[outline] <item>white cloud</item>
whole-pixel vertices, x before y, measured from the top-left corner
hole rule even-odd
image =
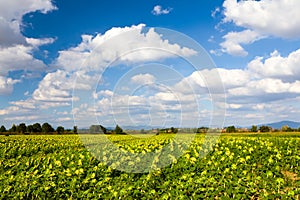
[[[299,65],[300,61],[299,50],[296,50],[285,57],[281,56],[279,52],[275,51],[268,57],[260,57],[250,61],[244,69],[227,69],[221,68],[197,71],[193,73],[189,76],[184,78],[174,86],[176,92],[187,95],[193,92],[192,88],[197,88],[193,91],[199,95],[207,93],[211,91],[205,91],[205,87],[217,87],[213,84],[218,82],[213,78],[219,75],[224,85],[227,104],[226,104],[228,119],[227,124],[251,125],[253,123],[262,123],[264,121],[276,120],[276,115],[279,119],[287,119],[283,116],[288,116],[292,119],[297,120],[297,116],[300,112],[291,112],[299,109],[300,85],[300,78]],[[245,121],[238,117],[244,114],[248,116]],[[179,102],[184,102],[181,97]],[[255,116],[260,116],[260,118],[255,118]],[[192,105],[189,101],[188,105]]]
[[[78,100],[77,98],[72,96],[73,89],[82,90],[90,90],[97,79],[97,77],[93,77],[86,74],[82,71],[79,71],[75,73],[69,73],[65,71],[61,70],[57,70],[57,71],[52,73],[48,73],[39,84],[38,88],[33,92],[33,99],[38,101],[57,102],[70,102],[73,100]],[[57,104],[58,106],[61,104]]]
[[[250,62],[244,69],[225,69],[221,68],[197,71],[171,85],[165,85],[160,81],[161,87],[166,90],[155,90],[144,96],[142,91],[133,95],[118,94],[110,90],[105,89],[93,94],[94,100],[92,105],[89,98],[82,107],[74,107],[73,112],[76,122],[83,126],[99,119],[103,125],[110,125],[114,122],[121,123],[128,125],[146,124],[159,126],[181,121],[181,125],[188,125],[196,124],[199,119],[204,120],[203,123],[209,123],[208,118],[213,115],[212,110],[208,106],[219,105],[218,93],[225,93],[227,97],[227,102],[226,106],[228,119],[227,124],[251,125],[259,122],[268,121],[276,118],[273,116],[282,117],[290,113],[290,116],[296,116],[300,112],[291,112],[297,109],[300,92],[300,83],[299,76],[285,78],[291,74],[284,71],[288,69],[297,69],[298,63],[298,50],[285,57],[281,56],[279,52],[273,52],[268,58],[256,58]],[[60,71],[58,74],[47,80],[44,84],[51,88],[58,86],[64,90],[66,86],[61,86],[59,82],[53,80],[62,80],[67,87],[68,83],[64,77],[72,73]],[[142,74],[137,74],[130,79],[131,83],[145,84],[157,81],[151,74],[144,73]],[[215,77],[219,76],[224,85],[225,92],[214,88],[220,88],[220,84]],[[273,74],[275,68],[283,73]],[[212,87],[215,94],[214,94],[206,87]],[[45,91],[51,92],[53,90],[44,88]],[[239,116],[244,115],[242,122]],[[214,95],[214,99],[208,95]],[[91,116],[97,116],[92,120]],[[289,101],[288,105],[284,104]],[[146,90],[150,88],[143,88]]]
[[[4,76],[1,79],[0,94],[10,94],[13,90],[13,85],[15,81],[8,77],[8,73],[19,70],[29,73],[45,71],[46,66],[42,61],[34,58],[32,54],[34,49],[39,46],[45,44],[52,43],[53,39],[50,38],[42,39],[27,38],[21,34],[22,21],[22,17],[26,14],[33,12],[40,11],[38,12],[46,13],[57,8],[52,4],[51,0],[25,0],[21,1],[15,0],[6,1],[4,0],[0,0],[0,76]],[[19,77],[20,79],[28,77],[27,75],[23,77]]]
[[[45,13],[56,9],[56,7],[52,4],[51,0],[25,0],[21,1],[15,0],[6,1],[2,0],[0,2],[0,46],[10,46],[18,44],[25,44],[25,37],[21,33],[20,26],[22,26],[22,18],[25,14],[38,11]]]
[[[52,38],[44,38],[40,39],[32,38],[26,38],[26,42],[31,45],[35,47],[39,47],[39,46],[53,43],[56,40]]]
[[[0,15],[0,46],[5,47],[6,47],[18,44],[25,44],[25,39],[21,34],[19,28],[20,24],[16,21],[8,21],[1,17],[1,13]]]
[[[33,59],[32,52],[32,47],[30,47],[22,45],[14,45],[16,46],[0,48],[0,64],[1,68],[0,75],[7,76],[9,71],[10,72],[18,70],[23,70],[29,72],[40,71],[45,71],[46,67],[46,65],[41,61],[34,58]]]
[[[69,117],[62,117],[58,118],[55,120],[57,123],[66,122],[73,122],[73,118]]]
[[[237,32],[230,32],[228,33],[224,36],[222,37],[226,40],[219,45],[222,47],[222,52],[228,53],[228,54],[236,56],[247,56],[248,54],[241,45],[244,44],[250,44],[264,37],[260,34],[254,31],[248,30],[243,30],[245,31]]]
[[[214,19],[216,16],[216,14],[220,12],[222,10],[218,7],[213,11],[212,10],[211,15]]]
[[[172,8],[169,8],[163,9],[161,5],[158,5],[154,6],[154,7],[152,11],[152,14],[155,15],[162,15],[169,14],[172,10]]]
[[[112,97],[114,93],[112,91],[108,90],[102,90],[98,92],[96,93],[97,92],[93,92],[93,97],[94,99],[98,99],[100,97],[104,97],[109,98],[107,97]]]
[[[132,82],[138,84],[142,85],[151,84],[155,82],[156,78],[152,75],[147,73],[148,74],[139,74],[132,77],[131,80]]]
[[[24,0],[20,2],[21,1],[16,0],[4,1],[6,0],[1,0],[0,3],[0,10],[1,16],[5,18],[6,19],[12,20],[14,19],[22,21],[21,20],[23,15],[30,12],[39,11],[43,13],[46,13],[52,10],[56,9],[57,8],[53,5],[51,0]]]
[[[279,79],[263,78],[265,79],[251,81],[245,85],[241,87],[233,88],[228,91],[230,95],[238,96],[242,97],[243,96],[256,96],[257,98],[266,97],[265,95],[272,94],[270,95],[282,94],[281,98],[287,94],[285,93],[293,93],[300,94],[300,86],[299,81],[297,81],[293,83],[286,83]]]
[[[225,15],[224,22],[233,22],[238,26],[248,28],[261,33],[279,37],[288,38],[300,38],[300,1],[296,0],[271,0],[249,1],[225,0],[223,4],[224,10],[225,8],[224,15]]]
[[[59,70],[45,74],[45,76],[40,82],[36,90],[24,100],[9,102],[13,105],[1,110],[2,115],[6,115],[6,120],[22,120],[22,115],[33,116],[40,116],[47,119],[46,115],[52,119],[56,115],[66,118],[57,113],[51,114],[51,110],[57,107],[65,109],[75,102],[80,103],[80,99],[77,95],[73,96],[73,88],[78,92],[82,92],[92,91],[99,82],[100,74],[94,72],[102,72],[106,65],[115,59],[119,59],[117,63],[131,63],[145,61],[150,61],[173,57],[179,55],[186,56],[195,55],[195,51],[185,47],[181,47],[177,44],[172,44],[167,40],[163,40],[161,36],[152,29],[144,31],[145,25],[141,25],[121,28],[112,28],[102,35],[100,34],[94,36],[83,35],[81,43],[75,47],[61,52],[55,63],[55,67],[60,68]],[[37,71],[45,71],[46,67],[43,62],[33,58],[32,53],[35,49],[41,45],[52,43],[54,40],[50,38],[39,39],[31,38],[25,38],[26,45],[19,44],[13,46],[1,47],[0,51],[1,75],[1,93],[7,93],[12,91],[12,87],[17,81],[6,77],[10,72],[18,70],[26,70],[26,74]],[[142,97],[132,96],[117,99],[117,106],[130,101],[132,108],[146,104]],[[155,81],[154,75],[146,74],[141,74],[132,78],[133,82],[138,83],[145,81],[144,83],[151,83]],[[103,97],[102,102],[105,103],[107,98],[111,98],[114,94],[110,90],[105,91],[101,91],[85,98],[89,99]],[[85,112],[90,112],[96,109],[95,108],[86,108]],[[157,53],[152,49],[164,49]],[[85,118],[89,115],[82,115]],[[36,113],[38,109],[41,113]],[[134,50],[131,54],[127,53]],[[101,113],[94,111],[100,115]],[[122,110],[124,108],[118,107]]]
[[[265,59],[262,57],[258,57],[253,60],[249,63],[248,64],[247,68],[256,76],[261,77],[265,77],[278,78],[287,81],[292,82],[298,80],[300,80],[300,67],[299,69],[300,63],[300,49],[290,53],[287,57],[282,57],[279,53],[278,51],[274,51],[269,57]]]
[[[120,28],[113,28],[109,30],[102,35],[98,33],[96,36],[86,35],[82,35],[82,41],[78,46],[59,52],[59,56],[54,63],[54,65],[71,72],[79,69],[83,69],[87,71],[101,71],[110,64],[117,64],[112,62],[133,63],[149,61],[152,61],[179,56],[192,56],[196,54],[195,51],[186,47],[182,47],[177,44],[172,44],[167,40],[162,39],[162,35],[157,33],[154,28],[150,28],[146,33],[144,24],[140,24],[135,26]]]
[[[226,23],[233,22],[236,26],[245,28],[245,30],[238,32],[228,32],[223,38],[226,40],[220,44],[223,52],[236,56],[246,56],[247,53],[242,46],[249,44],[267,37],[273,36],[283,38],[300,38],[300,1],[296,0],[271,0],[249,1],[225,0],[223,4],[224,12],[224,18],[222,23]]]
[[[18,122],[18,121],[23,123],[24,121],[28,121],[35,120],[35,121],[41,118],[40,117],[39,115],[22,115],[24,116],[19,116],[5,117],[5,120],[8,121],[12,121],[13,123]]]
[[[10,94],[13,90],[13,85],[21,81],[17,80],[14,80],[10,78],[5,77],[0,75],[0,95],[5,95]]]
[[[11,102],[9,103],[20,108],[27,109],[36,109],[37,107],[35,101],[31,100],[33,99],[29,99],[27,100],[23,100]]]
[[[226,105],[227,110],[228,108],[233,109],[238,109],[242,107],[244,105],[240,104],[229,104],[231,103],[227,104]]]
[[[33,114],[33,109],[31,108],[27,108],[20,105],[14,105],[10,106],[4,109],[0,110],[0,115],[4,115],[5,117],[12,116],[12,117],[15,116],[28,116]],[[12,104],[16,103],[14,102],[10,103]]]

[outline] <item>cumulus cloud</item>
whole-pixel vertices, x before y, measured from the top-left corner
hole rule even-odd
[[[251,125],[252,123],[256,124],[274,119],[286,116],[296,116],[300,113],[296,112],[300,93],[300,81],[296,71],[299,59],[298,49],[285,57],[281,56],[279,52],[275,51],[271,55],[264,57],[256,58],[251,61],[242,69],[223,69],[225,68],[207,69],[193,72],[189,76],[183,77],[174,82],[159,82],[164,90],[156,89],[144,96],[143,90],[136,94],[115,93],[115,91],[104,89],[94,93],[94,103],[90,104],[89,100],[78,109],[74,108],[74,115],[82,125],[89,123],[86,116],[94,115],[104,124],[110,124],[114,121],[129,125],[143,125],[147,124],[156,126],[167,125],[179,125],[173,123],[181,122],[181,125],[196,125],[200,119],[205,124],[209,124],[208,117],[213,115],[213,108],[218,107],[221,102],[222,98],[218,98],[219,94],[225,93],[227,97],[227,101],[226,105],[228,119],[227,124]],[[128,84],[145,84],[157,82],[157,79],[148,73],[140,73],[131,77]],[[224,87],[220,87],[220,84],[215,77],[219,76]],[[240,117],[241,113],[246,113],[242,122]],[[147,90],[150,88],[142,88]]]
[[[102,70],[113,62],[132,63],[151,61],[179,56],[191,56],[196,54],[195,50],[183,47],[177,44],[172,44],[167,40],[162,39],[162,35],[158,33],[152,28],[145,32],[145,24],[140,24],[135,26],[120,28],[119,27],[110,29],[102,35],[98,33],[96,36],[86,35],[82,35],[82,41],[78,46],[59,52],[59,56],[54,63],[54,65],[59,67],[68,71],[75,71],[79,69],[84,69],[89,71],[93,70],[98,71]]]
[[[22,1],[14,0],[7,1],[1,0],[0,3],[0,46],[11,46],[17,44],[24,44],[26,39],[21,33],[20,26],[22,26],[22,18],[25,14],[38,11],[44,13],[57,9],[52,3],[51,0],[26,0]]]
[[[286,119],[284,115],[296,120],[298,115],[300,90],[299,57],[299,50],[296,50],[285,57],[281,56],[278,51],[274,51],[270,56],[262,57],[258,57],[249,62],[243,69],[229,69],[219,68],[208,70],[204,70],[196,71],[183,79],[174,85],[174,89],[179,97],[181,93],[185,95],[190,95],[194,92],[200,96],[212,92],[206,89],[206,87],[216,88],[214,77],[219,75],[224,85],[224,92],[226,95],[226,104],[228,119],[227,124],[251,125],[251,123],[261,123],[272,119],[277,120],[274,116],[280,119]],[[247,113],[247,117],[242,122],[238,116],[242,113]],[[182,103],[184,98],[180,98],[179,98]],[[186,102],[189,106],[192,102]],[[222,91],[214,90],[217,93]],[[171,97],[165,94],[164,96]],[[219,98],[214,99],[218,101]],[[195,89],[192,90],[187,88]]]
[[[152,11],[151,11],[153,15],[164,15],[169,14],[172,10],[172,8],[169,8],[163,9],[161,5],[158,5],[154,6],[154,7]]]
[[[132,77],[131,80],[134,83],[143,85],[147,84],[151,84],[154,83],[156,79],[153,75],[147,73],[145,74],[139,74]]]
[[[296,0],[292,0],[288,1],[284,0],[271,0],[249,1],[225,0],[223,4],[224,12],[223,11],[224,16],[223,23],[227,23],[231,22],[235,25],[246,29],[244,31],[236,32],[229,32],[223,37],[225,41],[221,43],[222,51],[235,56],[246,56],[247,54],[242,45],[250,44],[256,41],[269,36],[284,38],[300,38],[300,16],[299,12],[300,6],[300,2]]]
[[[0,14],[0,45],[3,47],[11,46],[17,44],[25,44],[25,38],[21,35],[19,27],[20,26],[18,22],[16,21],[12,21],[12,22],[5,20]]]
[[[299,65],[300,61],[299,50],[295,50],[297,51],[292,52],[286,57],[282,57],[279,52],[275,51],[268,58],[258,57],[248,63],[247,67],[243,69],[219,69],[219,72],[223,80],[224,85],[228,92],[229,98],[231,95],[239,97],[242,99],[246,97],[244,96],[254,97],[258,100],[261,99],[265,100],[269,99],[270,100],[279,99],[284,97],[288,98],[292,96],[296,96],[300,94],[299,81],[300,81],[299,77]]]
[[[19,70],[23,70],[28,72],[39,71],[43,71],[46,69],[46,65],[41,61],[32,57],[32,47],[21,45],[16,45],[16,46],[0,48],[0,64],[1,68],[0,75],[4,75],[4,76],[8,75],[8,72],[11,72]]]
[[[242,87],[240,87],[234,88],[229,90],[229,94],[232,95],[241,97],[244,96],[252,96],[261,97],[264,95],[272,94],[277,96],[277,97],[281,99],[284,94],[286,96],[287,93],[296,93],[298,96],[300,93],[300,86],[299,81],[296,81],[292,83],[283,82],[282,80],[278,79],[265,78],[265,79],[251,81]],[[282,94],[282,96],[278,96],[276,94]]]
[[[12,78],[8,78],[0,75],[0,95],[9,94],[11,93],[13,89],[13,85],[21,81],[17,80],[13,80]]]
[[[110,62],[117,60],[116,66],[121,63],[125,64],[146,61],[153,61],[161,59],[170,58],[180,55],[185,56],[191,56],[197,54],[194,50],[175,44],[170,43],[168,40],[164,40],[160,34],[156,33],[154,29],[144,30],[145,25],[141,25],[121,28],[112,28],[103,34],[93,35],[82,35],[82,42],[75,47],[60,52],[58,57],[53,64],[53,68],[58,68],[58,70],[47,73],[40,82],[38,86],[31,94],[27,93],[28,99],[10,102],[12,105],[0,111],[0,115],[5,115],[5,120],[22,120],[24,115],[32,117],[41,116],[40,119],[52,120],[55,124],[55,119],[59,118],[57,112],[50,113],[52,109],[60,108],[64,109],[74,103],[87,100],[79,98],[95,99],[102,97],[101,101],[97,102],[97,106],[87,106],[78,110],[74,109],[72,112],[82,117],[83,122],[90,123],[88,115],[93,111],[99,116],[104,113],[112,116],[113,112],[99,112],[98,108],[102,105],[107,105],[109,99],[116,96],[112,91],[108,90],[100,91],[96,92],[94,87],[99,83],[99,76]],[[47,38],[41,39],[29,38],[25,38],[26,45],[21,44],[10,46],[0,48],[1,77],[0,82],[0,93],[4,94],[11,92],[14,86],[18,81],[7,77],[12,71],[21,70],[26,70],[26,74],[37,71],[45,71],[46,67],[44,63],[32,57],[32,52],[41,45],[52,43],[55,39]],[[135,112],[137,107],[142,107],[147,104],[143,98],[138,96],[130,95],[131,96],[121,98],[115,102],[119,106],[119,111],[123,110],[122,105],[125,101],[130,101],[132,107],[131,112]],[[132,84],[151,83],[155,82],[155,77],[150,74],[144,73],[132,77]],[[94,93],[80,98],[73,93],[73,88],[78,92],[82,92],[95,91]],[[70,116],[60,116],[71,124]],[[158,49],[159,53],[153,50]],[[108,117],[107,120],[114,120]],[[144,118],[148,115],[144,113]],[[44,110],[47,114],[43,114]]]
[[[300,15],[299,11],[300,7],[300,2],[297,0],[269,0],[251,1],[247,1],[227,0],[223,3],[225,19],[223,20],[226,22],[232,22],[238,26],[248,28],[261,33],[274,36],[286,38],[300,38]]]
[[[248,30],[243,30],[245,31],[237,32],[230,32],[228,33],[224,36],[222,37],[226,40],[219,45],[222,47],[222,52],[225,52],[231,55],[238,56],[244,56],[248,55],[248,54],[241,45],[250,44],[264,37],[260,34],[254,31]]]
[[[72,94],[73,89],[82,90],[90,90],[92,86],[97,80],[98,76],[90,76],[85,73],[86,72],[80,71],[71,74],[65,71],[61,70],[57,70],[56,72],[48,73],[39,84],[38,88],[34,92],[32,96],[34,100],[40,101],[53,102],[70,102],[73,100],[77,100],[76,97],[73,97]],[[56,105],[59,106],[59,104]]]
[[[290,53],[287,57],[282,57],[278,51],[274,51],[269,57],[264,59],[263,57],[257,57],[249,63],[248,64],[247,68],[254,73],[255,76],[262,77],[278,78],[283,80],[286,81],[292,82],[298,80],[299,80],[300,74],[300,49]]]
[[[2,79],[0,95],[3,94],[10,94],[13,90],[13,85],[15,81],[8,77],[8,73],[11,72],[20,70],[29,73],[37,71],[44,71],[46,66],[42,61],[34,58],[33,55],[33,49],[41,45],[52,43],[53,39],[50,38],[42,39],[27,38],[21,34],[22,18],[25,14],[38,11],[44,13],[57,9],[52,3],[51,0],[27,0],[21,1],[15,0],[5,1],[1,0],[0,3],[0,68],[0,76],[4,76],[0,79]],[[2,80],[6,79],[6,81]]]
[[[51,0],[24,0],[21,2],[17,0],[13,0],[7,1],[1,0],[0,3],[0,10],[1,16],[5,18],[6,19],[12,19],[21,20],[21,19],[24,14],[36,11],[39,11],[43,13],[46,13],[57,8],[53,5]]]
[[[44,38],[40,39],[32,38],[26,38],[26,42],[32,46],[34,47],[38,47],[44,45],[53,43],[56,40],[53,38]]]

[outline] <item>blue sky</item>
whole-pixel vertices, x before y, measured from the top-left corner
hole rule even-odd
[[[299,121],[300,79],[300,16],[299,12],[300,4],[298,0],[279,0],[241,1],[234,0],[172,1],[133,0],[129,1],[66,0],[62,1],[40,0],[8,1],[0,0],[0,123],[9,128],[13,124],[43,122],[71,127],[75,124],[82,128],[97,123],[112,127],[116,123],[124,125],[177,126],[198,126],[202,125],[221,126],[234,125],[245,126],[283,120],[292,120]]]

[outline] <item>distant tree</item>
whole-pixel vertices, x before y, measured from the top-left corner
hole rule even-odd
[[[123,134],[123,129],[118,125],[116,125],[115,132],[117,134]]]
[[[73,133],[75,134],[79,133],[78,132],[77,126],[74,126],[73,129]]]
[[[175,129],[174,127],[171,127],[171,133],[174,133]]]
[[[207,127],[202,127],[204,126],[201,127],[197,129],[197,133],[207,133],[207,132],[209,128]]]
[[[259,127],[260,132],[270,132],[271,131],[271,127],[263,125],[264,126]]]
[[[2,125],[0,128],[0,132],[3,133],[7,131],[5,127],[5,126]]]
[[[251,129],[249,130],[252,132],[257,132],[258,130],[256,125],[252,125]]]
[[[34,131],[33,125],[28,125],[27,128],[27,132],[29,133],[33,133]]]
[[[42,131],[43,133],[47,133],[54,132],[54,130],[52,126],[48,123],[44,123],[42,126]]]
[[[226,128],[226,132],[228,133],[232,133],[236,132],[236,130],[235,126],[230,126]]]
[[[16,132],[17,130],[17,128],[15,124],[13,124],[9,131],[10,132]]]
[[[33,132],[36,133],[41,133],[42,132],[42,128],[40,124],[38,123],[36,123],[32,125],[33,127]]]
[[[178,129],[173,127],[170,128],[172,134],[173,133],[177,133],[178,131]]]
[[[60,126],[58,126],[56,130],[57,133],[60,134],[64,133],[64,127]]]
[[[26,133],[27,128],[25,123],[20,123],[17,127],[17,132],[24,134]]]
[[[283,132],[287,132],[289,128],[289,126],[287,125],[285,125],[281,127],[281,131]]]

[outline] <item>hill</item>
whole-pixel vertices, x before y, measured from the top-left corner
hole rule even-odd
[[[277,122],[266,124],[257,125],[259,126],[266,125],[276,129],[279,129],[286,125],[292,128],[299,128],[300,126],[300,122],[290,121],[279,121],[281,122]]]

